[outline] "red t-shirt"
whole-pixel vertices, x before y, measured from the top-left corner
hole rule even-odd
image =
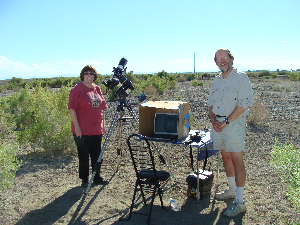
[[[73,108],[76,113],[78,122],[82,132],[82,135],[98,135],[103,134],[104,123],[103,118],[104,114],[103,110],[107,108],[107,105],[99,86],[93,84],[93,88],[89,88],[80,82],[71,89],[69,96],[69,100],[68,109]],[[75,134],[75,127],[72,121],[71,126],[71,132]]]

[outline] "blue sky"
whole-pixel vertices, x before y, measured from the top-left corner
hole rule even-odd
[[[122,57],[128,58],[127,71],[132,71],[140,73],[150,73],[164,70],[168,72],[194,72],[194,52],[196,72],[219,71],[213,60],[214,54],[218,48],[229,48],[235,57],[234,66],[241,70],[283,70],[300,69],[300,46],[299,42],[300,32],[300,0],[294,0],[226,0],[214,0],[210,1],[194,0],[126,0],[89,0],[0,0],[0,79],[10,79],[11,77],[28,78],[34,77],[38,78],[64,76],[79,76],[80,71],[86,64],[94,65],[100,75],[111,74],[113,67],[117,66]]]

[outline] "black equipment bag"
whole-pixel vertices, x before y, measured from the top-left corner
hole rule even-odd
[[[214,175],[211,171],[204,171],[200,169],[199,172],[199,186],[200,198],[201,200],[202,196],[210,193],[212,187]],[[191,174],[186,178],[186,182],[188,183],[188,197],[192,197],[196,198],[197,188],[197,170],[196,172]]]
[[[206,156],[204,162],[203,170],[199,169],[199,185],[200,199],[202,199],[203,195],[209,194],[211,190],[213,182],[214,175],[212,171],[209,171],[205,170],[205,169],[207,162],[208,153],[207,146],[206,147]],[[187,184],[188,182],[188,187],[187,196],[196,198],[197,197],[196,192],[197,194],[197,171],[195,171],[195,173],[190,174],[186,179]]]

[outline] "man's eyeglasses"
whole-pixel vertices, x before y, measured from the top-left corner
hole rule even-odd
[[[223,57],[221,59],[221,57],[214,59],[217,61],[221,61],[223,58],[223,60],[230,59],[230,57],[228,56]]]
[[[93,72],[84,72],[84,75],[95,75],[95,73]]]

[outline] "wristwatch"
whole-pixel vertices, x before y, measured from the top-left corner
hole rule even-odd
[[[224,121],[227,123],[225,124],[229,124],[228,118],[225,118]]]

